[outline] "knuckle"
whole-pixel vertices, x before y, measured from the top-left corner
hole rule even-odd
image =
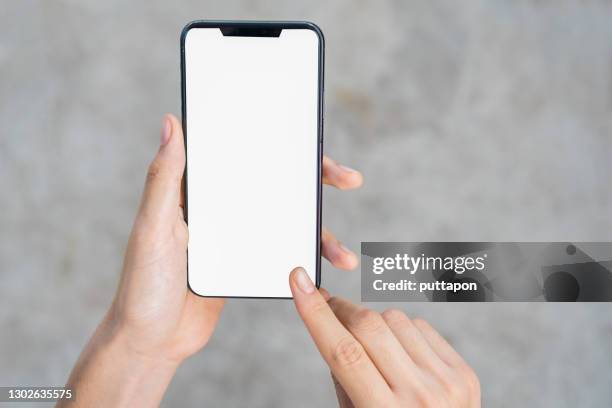
[[[332,308],[333,309],[339,300],[338,297],[334,296],[331,296],[328,300],[327,302]]]
[[[478,377],[475,371],[471,367],[466,364],[462,364],[461,373],[465,383],[470,392],[475,395],[480,394],[480,382]]]
[[[429,325],[427,321],[422,318],[417,318],[413,319],[414,324],[419,327],[426,327]]]
[[[443,381],[443,385],[446,392],[450,401],[457,403],[462,402],[466,400],[469,393],[468,387],[464,384],[457,378],[450,377]]]
[[[425,407],[445,407],[449,406],[448,401],[444,398],[440,392],[434,390],[426,389],[422,389],[416,393],[416,397],[419,403],[418,406]]]
[[[147,183],[158,182],[162,180],[165,182],[181,182],[182,178],[182,170],[179,171],[172,166],[168,167],[168,165],[163,163],[160,158],[156,157],[150,164],[147,170],[147,178],[146,176]]]
[[[397,326],[402,326],[411,325],[410,320],[404,312],[398,309],[388,309],[383,312],[382,316],[385,321],[390,325]]]
[[[421,330],[427,330],[425,331],[432,330],[433,330],[432,326],[425,320],[421,318],[416,318],[412,321],[415,326]]]
[[[156,159],[152,161],[147,170],[147,181],[149,182],[158,179],[162,169],[160,164],[157,159]]]
[[[432,374],[430,374],[423,372],[422,375],[417,377],[414,382],[412,388],[412,393],[417,402],[416,406],[425,407],[440,407],[457,406],[455,403],[451,404],[452,401],[443,384],[441,384],[439,379]]]
[[[361,362],[365,356],[365,351],[360,343],[354,339],[347,337],[339,341],[334,348],[332,356],[335,363],[340,367],[346,368],[351,367]]]
[[[323,301],[316,301],[309,306],[309,310],[307,312],[311,317],[314,320],[318,320],[320,319],[322,314],[326,313],[326,309],[328,308],[327,304]]]
[[[357,330],[369,333],[377,332],[383,329],[385,323],[381,316],[377,313],[369,309],[363,309],[358,311],[354,314],[350,320],[349,325],[350,326]]]

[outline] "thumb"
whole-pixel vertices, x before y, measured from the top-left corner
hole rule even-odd
[[[161,133],[160,147],[156,156],[149,166],[145,186],[138,217],[147,224],[152,223],[157,226],[167,221],[172,225],[175,223],[181,200],[181,186],[185,163],[185,154],[182,128],[177,118],[173,115],[168,114],[164,116]]]

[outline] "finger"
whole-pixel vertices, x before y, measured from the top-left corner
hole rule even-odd
[[[322,255],[336,267],[340,269],[351,270],[355,269],[358,265],[359,262],[357,256],[350,250],[337,240],[335,236],[323,227],[321,241]]]
[[[338,164],[333,160],[324,155],[323,160],[323,170],[322,168],[323,183],[330,185],[343,190],[354,189],[360,187],[363,183],[363,177],[360,172],[351,168]]]
[[[322,295],[326,302],[327,301],[331,298],[331,296],[327,290],[321,287],[319,290],[320,294]]]
[[[441,360],[445,362],[448,369],[458,374],[469,391],[469,396],[472,403],[470,406],[480,406],[480,382],[475,372],[460,355],[429,323],[422,319],[414,319],[413,323],[418,329],[431,347]],[[456,384],[456,377],[450,381],[444,382],[444,376],[437,375],[445,384]],[[448,373],[446,378],[453,378],[452,374]]]
[[[429,323],[422,319],[415,319],[413,322],[415,327],[419,330],[419,332],[431,348],[439,357],[443,361],[447,364],[452,367],[462,366],[467,364],[459,354]]]
[[[438,378],[445,378],[450,374],[450,369],[432,348],[422,333],[410,319],[400,310],[390,309],[383,312],[382,317],[402,346],[416,365],[436,376]]]
[[[184,145],[181,126],[177,119],[172,115],[165,115],[163,123],[160,147],[156,156],[149,167],[144,191],[138,215],[142,219],[152,221],[157,225],[163,225],[164,220],[168,220],[168,225],[174,224],[181,199],[181,187],[185,161]]]
[[[332,380],[334,385],[338,401],[339,408],[355,408],[351,401],[346,392],[342,387],[342,386],[335,377],[332,372],[331,374]]]
[[[323,297],[316,289],[309,276],[303,268],[295,268],[290,275],[290,285],[296,307],[319,351],[329,366],[331,370],[353,402],[359,406],[370,406],[374,404],[374,395],[384,405],[390,401],[391,391],[379,372],[370,359],[361,345],[338,320]]]
[[[338,297],[333,297],[328,302],[335,315],[363,346],[369,356],[392,389],[400,389],[407,381],[414,384],[415,381],[420,382],[419,370],[399,342],[380,314],[361,306],[356,305],[345,299]]]

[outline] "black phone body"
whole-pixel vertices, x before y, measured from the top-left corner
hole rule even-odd
[[[291,298],[287,275],[293,267],[303,266],[319,288],[321,279],[321,232],[324,74],[324,36],[317,26],[308,22],[260,21],[193,21],[184,28],[181,35],[181,64],[182,118],[187,162],[184,177],[185,219],[189,226],[190,235],[187,258],[188,286],[197,295],[210,297],[271,298]]]

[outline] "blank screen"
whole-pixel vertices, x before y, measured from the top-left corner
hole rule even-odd
[[[318,134],[319,86],[319,38],[316,32],[309,29],[283,29],[279,37],[252,37],[224,36],[218,28],[191,28],[185,36],[185,81],[187,148],[187,199],[189,234],[188,255],[188,283],[195,293],[206,296],[291,297],[288,281],[289,272],[296,266],[304,267],[314,282],[317,265],[317,217],[319,141]]]

